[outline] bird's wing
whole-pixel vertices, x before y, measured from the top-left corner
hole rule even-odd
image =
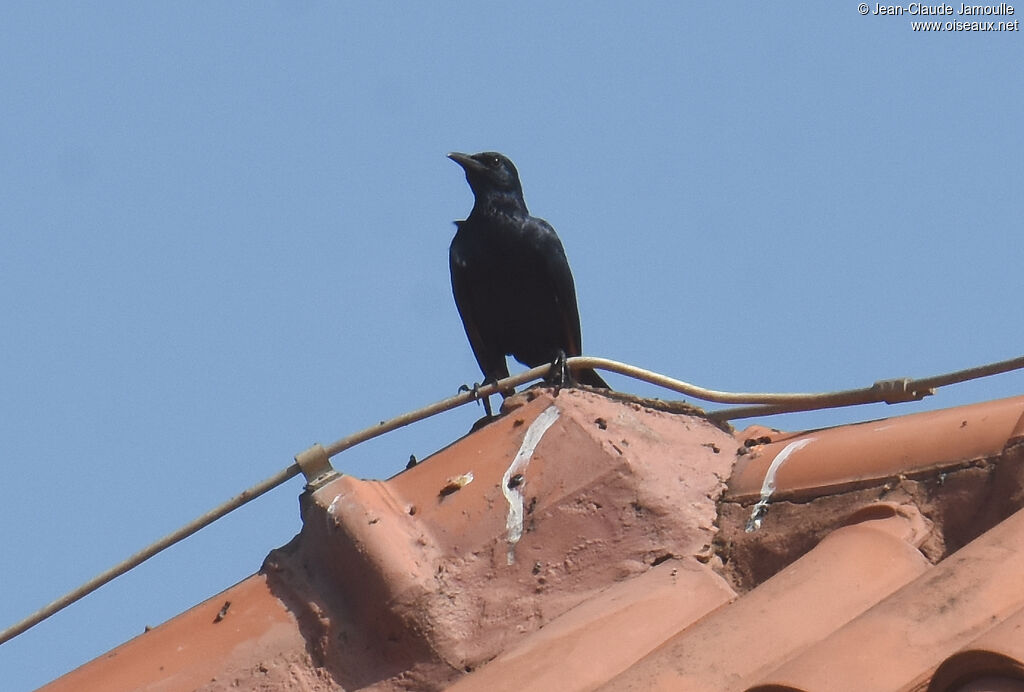
[[[566,355],[571,357],[581,355],[581,330],[574,282],[563,246],[553,228],[544,220],[531,217],[529,232],[533,239],[533,246],[538,249],[537,265],[540,269],[540,273],[550,284],[550,293],[563,335]]]
[[[553,296],[558,323],[562,330],[565,354],[570,357],[582,355],[581,331],[575,287],[563,246],[551,226],[541,219],[531,219],[538,223],[536,246],[542,248],[540,261],[544,274],[551,283],[549,294]],[[597,388],[610,389],[609,385],[592,368],[575,372],[577,382]]]
[[[492,344],[488,343],[483,333],[481,321],[487,318],[486,312],[487,306],[478,305],[477,295],[473,288],[473,280],[466,259],[462,256],[457,242],[453,241],[449,254],[450,267],[453,295],[469,341],[475,357],[485,378],[498,380],[508,376],[507,364],[503,353]]]

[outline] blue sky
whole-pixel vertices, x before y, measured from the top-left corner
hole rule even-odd
[[[709,387],[749,391],[819,391],[862,386],[886,377],[925,376],[1022,354],[1020,203],[1023,180],[1021,33],[914,33],[910,17],[860,16],[855,2],[574,4],[510,3],[359,4],[283,1],[263,4],[211,3],[6,3],[0,13],[0,354],[0,447],[5,459],[0,494],[0,629],[289,463],[294,453],[452,394],[479,375],[451,298],[447,262],[453,220],[468,214],[472,194],[447,151],[500,150],[517,162],[530,209],[559,229],[576,277],[586,353],[622,360]],[[68,671],[258,570],[264,556],[299,531],[297,478],[0,648],[0,673],[8,690],[28,690]],[[341,454],[334,466],[359,477],[386,478],[463,434],[481,412],[474,405]],[[762,420],[795,430],[1021,394],[1024,377],[1018,373],[946,389],[921,404],[867,407]],[[612,386],[644,395],[671,395],[610,375]]]

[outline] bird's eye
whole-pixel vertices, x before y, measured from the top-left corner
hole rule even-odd
[[[499,157],[495,156],[492,156],[490,162],[493,167],[497,167],[500,165],[500,161]]]

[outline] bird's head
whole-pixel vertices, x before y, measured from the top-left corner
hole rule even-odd
[[[511,193],[521,197],[522,191],[517,170],[511,161],[502,154],[495,152],[484,152],[471,155],[454,152],[447,156],[457,163],[464,169],[467,180],[475,195],[479,195],[494,192],[507,194]]]

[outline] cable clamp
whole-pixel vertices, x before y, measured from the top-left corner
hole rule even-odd
[[[317,443],[295,456],[295,460],[307,481],[307,487],[312,488],[319,487],[340,474],[331,465],[329,456],[323,446]]]
[[[911,387],[914,381],[908,377],[877,381],[872,385],[872,389],[879,395],[881,401],[891,404],[922,400],[925,396],[934,395],[934,388],[918,389]]]

